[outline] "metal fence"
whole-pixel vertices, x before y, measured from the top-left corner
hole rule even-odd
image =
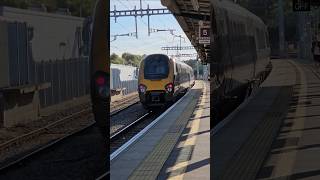
[[[137,74],[137,70],[136,68],[131,66],[118,65],[115,65],[111,66],[111,74],[110,88],[113,89],[124,89],[123,91],[123,95],[126,95],[137,91],[138,85],[138,81],[136,76]]]
[[[1,53],[8,54],[7,58],[3,59],[5,63],[3,67],[0,67],[0,70],[9,69],[8,73],[4,75],[7,82],[2,83],[2,88],[9,87],[19,87],[27,85],[38,85],[44,83],[49,83],[52,85],[47,89],[40,90],[40,101],[41,107],[46,107],[79,97],[89,94],[90,80],[89,63],[88,58],[83,58],[60,60],[54,60],[35,62],[33,57],[32,42],[33,34],[30,28],[25,22],[13,22],[5,20],[0,22],[2,26],[1,34],[8,37],[7,44],[4,45],[9,47]]]
[[[7,82],[1,84],[5,84],[0,88],[11,87],[16,87],[28,85],[36,85],[45,83],[49,83],[52,85],[47,89],[40,90],[39,94],[41,107],[46,107],[79,97],[89,94],[90,86],[89,62],[87,58],[83,58],[60,60],[41,61],[41,62],[34,61],[32,46],[33,33],[32,28],[28,27],[27,23],[21,22],[0,21],[3,30],[1,32],[4,37],[8,37],[8,49],[4,50],[8,53],[7,59],[4,59],[6,67],[2,66],[0,70],[9,69],[8,73],[3,75],[7,77]],[[113,83],[114,88],[125,89],[123,92],[124,95],[137,91],[137,80],[129,80],[121,81],[119,77],[115,77]]]
[[[130,80],[126,81],[119,81],[113,82],[113,89],[123,89],[123,95],[126,95],[137,91],[138,85],[138,80]]]
[[[28,56],[28,48],[27,41],[28,43],[27,27],[26,23],[10,22],[11,23],[6,22],[7,24],[8,32],[7,30],[8,36],[8,58],[10,59],[7,59],[9,67],[9,85],[12,86],[17,86],[26,85],[28,82],[28,75],[27,68],[29,59]]]
[[[46,107],[55,104],[59,104],[59,103],[89,94],[90,82],[89,61],[84,58],[82,59],[74,59],[58,61],[51,61],[36,63],[34,63],[34,68],[33,68],[35,75],[35,83],[38,84],[47,83],[51,83],[51,86],[47,89],[40,90],[40,101],[41,107]]]

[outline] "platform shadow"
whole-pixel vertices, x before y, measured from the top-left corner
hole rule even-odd
[[[283,150],[280,150],[272,151],[271,154],[277,154],[286,153],[294,151],[298,151],[303,150],[315,148],[320,148],[320,144],[313,144],[309,145],[306,145],[299,147],[292,148]]]
[[[274,178],[269,179],[272,180],[282,180],[286,179],[291,180],[296,180],[306,178],[310,178],[315,176],[319,176],[320,174],[320,170],[312,170],[314,171],[309,171],[305,172],[297,173],[291,175]]]
[[[210,130],[205,130],[207,131],[202,131],[192,134],[185,134],[181,136],[181,141],[184,141],[188,139],[189,136],[190,138],[194,136],[197,136],[203,134],[210,133]]]
[[[167,172],[165,176],[163,177],[158,177],[158,180],[162,180],[167,179],[170,177],[171,178],[175,178],[177,176],[182,175],[179,173],[174,173],[177,172],[183,172],[183,174],[185,174],[189,172],[193,171],[202,167],[210,164],[210,158],[206,158],[208,159],[204,159],[200,161],[190,164],[186,165],[187,166],[182,167],[170,172]],[[210,176],[210,174],[208,171],[207,175]],[[172,174],[176,174],[177,175],[172,175]]]
[[[292,132],[306,131],[315,130],[320,130],[320,127],[313,127],[311,128],[298,129],[288,130],[280,131],[280,134],[284,134]]]

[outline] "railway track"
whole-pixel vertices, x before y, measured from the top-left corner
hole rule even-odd
[[[126,126],[125,126],[111,135],[110,138],[110,140],[113,140],[118,138],[127,131],[138,123],[145,119],[146,117],[152,113],[152,111],[151,111],[149,112],[148,112],[137,119],[131,123]]]
[[[110,116],[113,116],[130,107],[134,105],[139,103],[139,97],[136,95],[132,95],[134,96],[131,96],[126,99],[121,101],[117,101],[111,102],[110,106],[110,110],[111,110]]]
[[[140,132],[152,122],[155,118],[159,116],[163,111],[157,112],[153,112],[151,111],[144,114],[129,124],[126,125],[122,128],[114,133],[110,136],[110,152],[112,153],[114,152],[127,142],[133,137]]]
[[[47,125],[43,127],[20,136],[1,144],[0,145],[0,157],[1,161],[0,166],[0,172],[5,170],[15,165],[20,163],[21,161],[25,160],[43,150],[47,149],[57,143],[73,135],[78,134],[94,125],[93,117],[91,112],[91,108],[87,108],[75,113],[74,113],[54,122]]]

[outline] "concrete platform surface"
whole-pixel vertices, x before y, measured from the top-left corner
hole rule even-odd
[[[170,155],[162,169],[157,179],[177,179],[192,180],[199,179],[203,180],[210,179],[210,84],[206,82],[203,95],[201,97],[193,114],[174,149],[173,150]]]
[[[296,83],[297,73],[293,64],[288,60],[275,60],[272,62],[273,68],[269,76],[257,91],[247,101],[245,106],[241,106],[232,113],[232,119],[225,118],[229,121],[211,136],[211,145],[212,153],[211,162],[213,179],[225,180],[226,179],[235,180],[247,180],[254,179],[260,168],[263,163],[264,159],[267,154],[282,122],[283,117],[285,116],[292,93],[292,86]]]
[[[296,70],[300,74],[293,87],[293,94],[289,105],[289,109],[285,117],[278,133],[274,140],[271,148],[269,151],[265,161],[258,174],[257,179],[293,179],[316,180],[320,179],[320,75],[319,66],[317,69],[312,61],[302,60],[295,60],[294,63]]]
[[[119,180],[126,179],[156,179],[169,156],[171,152],[174,148],[186,126],[198,102],[199,98],[203,91],[203,81],[197,81],[195,85],[184,98],[184,99],[179,103],[167,114],[144,135],[127,149],[127,150],[121,153],[118,157],[111,161],[110,175],[111,179]]]

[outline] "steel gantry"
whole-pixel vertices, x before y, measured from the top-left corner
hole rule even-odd
[[[210,24],[210,0],[161,0],[162,5],[166,6],[171,12],[175,17],[183,30],[187,36],[191,43],[195,48],[198,54],[200,59],[205,62],[208,62],[211,57],[210,44],[203,44],[199,42],[200,27],[206,24]]]
[[[136,6],[135,5],[133,10],[116,10],[116,6],[114,6],[114,10],[112,11],[110,11],[110,17],[114,18],[115,22],[117,22],[117,18],[122,17],[134,17],[135,19],[136,38],[138,38],[138,30],[137,17],[141,16],[139,17],[147,16],[148,20],[148,25],[147,23],[148,29],[148,33],[149,37],[151,33],[152,32],[150,26],[150,16],[157,15],[166,15],[171,14],[170,10],[169,10],[166,8],[159,8],[151,9],[148,4],[146,9],[145,10],[142,6],[142,0],[140,0],[140,7],[138,10]]]

